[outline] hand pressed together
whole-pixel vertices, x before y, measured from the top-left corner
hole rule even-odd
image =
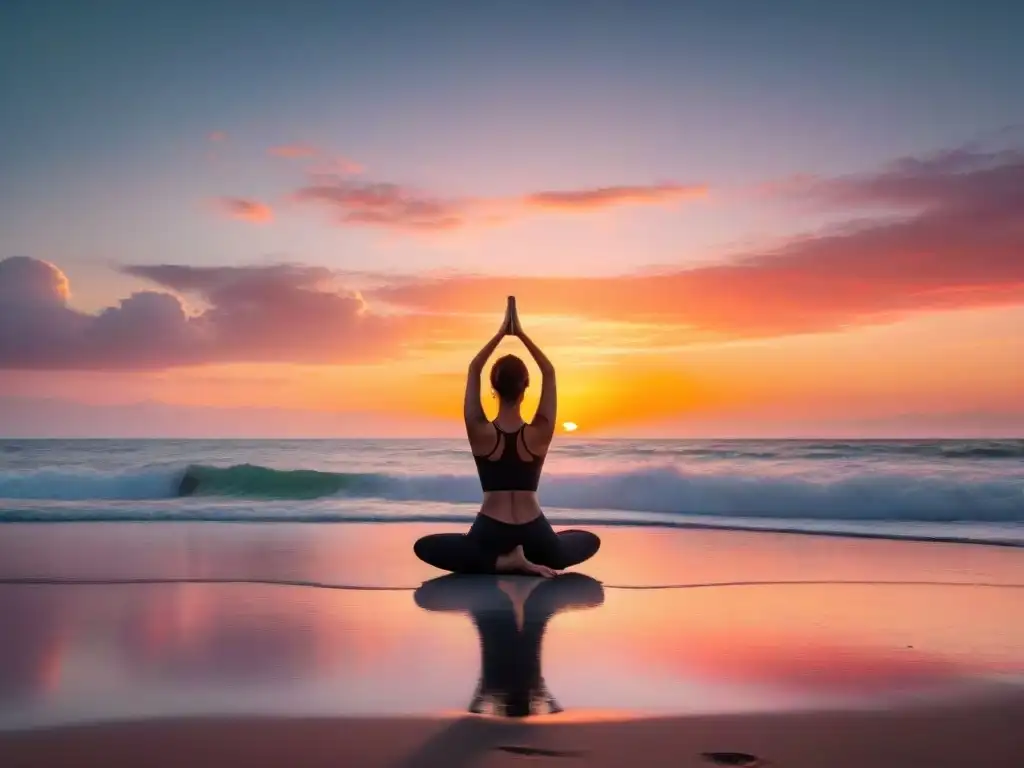
[[[518,316],[517,308],[515,298],[510,296],[507,303],[506,312],[502,324],[500,334],[507,336],[521,336],[522,333],[520,320]]]

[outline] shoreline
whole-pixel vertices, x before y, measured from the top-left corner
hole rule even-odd
[[[21,515],[0,510],[0,531],[6,525],[30,525],[53,526],[64,524],[185,524],[257,525],[266,526],[294,524],[303,525],[416,525],[427,524],[468,526],[472,521],[472,517],[437,515],[404,516],[400,518],[376,516],[349,516],[332,518],[327,515],[299,515],[254,516],[246,518],[159,516],[123,515],[104,517],[91,514],[87,517],[42,518],[36,513]],[[753,526],[745,527],[685,522],[609,520],[605,518],[588,518],[560,519],[556,516],[548,516],[548,520],[557,528],[584,526],[614,529],[645,529],[675,531],[713,531],[758,534],[756,533],[862,540],[874,540],[995,547],[1018,549],[1024,548],[1024,538],[1020,541],[992,539],[976,539],[954,536],[890,533],[866,531],[833,531],[795,530],[783,527]],[[906,521],[911,524],[936,525],[944,524],[915,521]],[[974,521],[951,521],[971,525]],[[894,521],[882,521],[893,524],[907,524]]]
[[[400,520],[343,523],[294,521],[269,523],[239,520],[195,521],[179,520],[114,521],[10,522],[0,523],[0,578],[53,579],[195,578],[264,582],[295,582],[311,586],[347,584],[357,588],[411,586],[443,573],[414,557],[412,547],[418,537],[429,533],[466,531],[464,522],[425,523]],[[605,544],[593,559],[569,570],[587,572],[610,586],[646,587],[675,585],[821,582],[952,582],[946,563],[954,552],[961,563],[977,563],[973,576],[983,576],[989,564],[998,563],[1001,571],[1019,573],[1021,578],[1001,579],[974,578],[966,581],[1024,583],[1024,561],[1017,546],[999,546],[977,541],[944,541],[708,527],[696,528],[597,524],[588,526]],[[270,548],[281,553],[281,560],[261,565],[249,552]],[[914,567],[894,567],[904,561],[919,563]]]

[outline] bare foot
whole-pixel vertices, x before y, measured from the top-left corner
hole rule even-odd
[[[558,572],[546,566],[535,564],[528,560],[524,554],[522,546],[518,546],[512,552],[498,557],[495,566],[497,571],[504,572],[512,572],[519,571],[547,578],[557,576]]]

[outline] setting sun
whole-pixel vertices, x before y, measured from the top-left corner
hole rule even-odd
[[[1024,69],[1024,50],[1007,15],[991,14],[983,45],[943,14],[892,25],[862,48],[843,15],[820,11],[837,56],[808,55],[798,29],[780,37],[753,32],[727,53],[705,41],[742,22],[726,12],[690,12],[684,3],[634,3],[607,14],[553,2],[517,16],[516,36],[495,35],[505,16],[482,2],[438,30],[488,44],[488,56],[434,33],[432,17],[329,2],[320,14],[249,14],[225,68],[217,48],[193,42],[218,30],[214,3],[189,3],[173,33],[116,3],[13,3],[0,0],[0,73],[9,56],[20,64],[18,89],[0,82],[0,164],[12,190],[0,210],[0,393],[0,437],[462,438],[468,362],[487,344],[489,362],[513,353],[529,370],[520,415],[534,419],[546,377],[524,341],[529,338],[557,369],[556,414],[548,429],[589,439],[973,436],[1019,438],[1024,429],[1024,278],[1020,192],[1024,185],[1024,128],[1012,78],[981,75],[981,60],[1000,61],[996,74]],[[91,32],[75,40],[75,87],[54,91],[46,40],[85,23]],[[335,27],[388,30],[373,67],[352,67],[364,52],[334,43]],[[652,53],[618,59],[611,85],[605,46],[625,17]],[[108,195],[76,195],[74,215],[52,226],[53,187],[85,188],[116,177]],[[236,74],[265,64],[264,30],[275,33],[275,78],[240,92]],[[930,60],[905,53],[949,44],[962,80],[937,77]],[[154,92],[150,72],[177,72],[186,49],[188,65],[204,75],[199,97],[183,77]],[[494,419],[501,405],[485,369],[480,382],[485,416]],[[897,121],[864,133],[847,117],[861,113]],[[585,26],[569,43],[553,33],[578,17]],[[287,49],[300,40],[317,52],[316,67]],[[117,88],[109,88],[109,52],[119,52]],[[876,76],[883,62],[899,62],[897,79]],[[155,180],[174,198],[124,192],[151,189]],[[502,109],[481,111],[481,94],[494,94]],[[516,299],[514,328],[503,323],[510,295]],[[34,114],[46,131],[6,115]],[[689,46],[658,30],[685,30]],[[28,9],[6,24],[8,6]],[[548,61],[572,62],[552,75]],[[418,80],[392,76],[415,67]]]

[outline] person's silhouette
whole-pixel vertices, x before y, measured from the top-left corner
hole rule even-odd
[[[514,576],[475,576],[451,574],[426,582],[416,590],[414,597],[418,606],[429,611],[464,612],[469,614],[478,631],[481,653],[481,676],[468,709],[471,713],[515,717],[561,712],[562,708],[548,690],[541,671],[541,644],[548,621],[559,611],[598,607],[604,602],[603,586],[593,578],[577,573],[568,573],[549,579]]]

